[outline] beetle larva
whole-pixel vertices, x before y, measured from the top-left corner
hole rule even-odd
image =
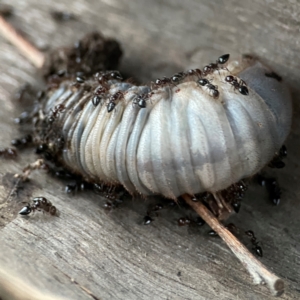
[[[61,163],[73,172],[81,174],[88,181],[123,185],[132,194],[138,193],[143,195],[160,194],[168,198],[174,199],[183,194],[194,195],[205,191],[213,193],[223,190],[242,179],[250,177],[263,168],[278,152],[290,130],[292,113],[291,100],[288,89],[283,82],[274,76],[267,76],[273,72],[257,60],[246,57],[242,59],[230,62],[226,68],[217,68],[204,75],[205,80],[196,72],[186,73],[175,83],[169,80],[160,81],[151,88],[147,86],[138,86],[122,81],[118,72],[104,72],[97,74],[94,78],[85,80],[64,79],[57,88],[49,92],[41,102],[39,118],[37,125],[37,135],[41,144],[46,144],[51,151],[59,153]]]
[[[88,182],[97,184],[105,182],[112,186],[123,185],[130,193],[143,195],[158,194],[174,199],[181,195],[185,202],[196,211],[207,224],[222,238],[247,269],[256,283],[266,283],[274,295],[280,295],[284,289],[284,282],[260,263],[219,221],[228,213],[239,210],[239,203],[231,200],[242,196],[246,188],[242,179],[250,177],[275,158],[270,165],[277,166],[285,150],[281,146],[289,133],[292,111],[289,93],[281,78],[257,60],[246,57],[223,66],[229,60],[229,54],[221,56],[217,61],[204,67],[203,71],[196,69],[178,73],[169,78],[158,79],[149,86],[137,86],[123,81],[118,71],[103,71],[91,78],[94,70],[106,70],[107,66],[116,63],[122,51],[114,41],[110,50],[102,47],[107,41],[102,36],[92,34],[85,45],[79,41],[74,48],[61,52],[67,56],[55,56],[49,61],[57,61],[44,70],[45,78],[49,80],[47,93],[39,93],[38,102],[31,114],[34,126],[33,142],[38,144],[37,153],[54,162],[53,168],[59,162],[73,173],[81,174]],[[49,167],[42,158],[23,169],[23,179],[27,178],[31,170]],[[44,60],[43,55],[34,50],[34,64],[39,67]],[[262,255],[262,251],[253,233],[252,242],[257,255]],[[148,210],[144,225],[153,222]],[[29,203],[21,212],[29,214],[32,207]],[[188,225],[192,220],[184,218],[179,224]],[[98,49],[103,55],[89,55]],[[201,198],[191,196],[205,191]],[[20,123],[30,119],[19,117]]]

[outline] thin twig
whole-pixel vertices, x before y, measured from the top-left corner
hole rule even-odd
[[[19,49],[22,54],[33,63],[36,68],[40,68],[43,66],[45,59],[45,55],[23,37],[1,16],[0,17],[0,31],[2,34],[4,38],[5,38]]]
[[[257,260],[239,240],[228,230],[219,221],[200,201],[196,202],[192,201],[192,197],[186,194],[182,196],[184,199],[201,217],[225,242],[232,251],[242,263],[249,272],[253,278],[255,284],[259,284],[266,283],[270,289],[273,295],[280,296],[284,291],[284,284],[283,280],[278,277],[267,269],[261,262]]]
[[[36,161],[30,164],[29,164],[24,168],[22,173],[20,174],[15,174],[14,176],[15,178],[19,178],[23,181],[27,181],[29,176],[33,170],[42,169],[47,169],[48,167],[46,163],[45,163],[43,159],[37,159]]]

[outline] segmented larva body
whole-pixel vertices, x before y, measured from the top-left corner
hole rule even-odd
[[[174,199],[185,193],[192,195],[207,191],[212,193],[225,189],[231,185],[258,172],[271,160],[281,147],[290,130],[292,110],[289,92],[284,83],[273,75],[272,71],[257,60],[244,59],[229,63],[226,70],[221,68],[212,72],[206,78],[218,88],[217,98],[212,96],[212,90],[199,84],[197,75],[187,76],[177,84],[166,84],[152,88],[148,86],[139,86],[113,79],[106,82],[106,91],[101,94],[99,106],[92,100],[99,87],[99,82],[93,79],[75,85],[69,80],[62,81],[58,88],[47,94],[41,105],[44,113],[44,124],[47,116],[55,114],[54,109],[60,107],[60,111],[50,123],[39,132],[41,140],[46,140],[51,149],[59,148],[57,139],[64,142],[62,148],[61,161],[67,168],[94,183],[102,181],[113,184],[121,184],[132,194],[138,193],[144,195],[159,194]],[[246,82],[249,91],[249,95],[244,95],[223,79],[230,74]],[[145,99],[146,107],[140,107],[137,102],[141,99]],[[113,103],[109,113],[107,106]]]

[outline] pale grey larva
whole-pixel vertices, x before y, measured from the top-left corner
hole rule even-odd
[[[212,97],[211,90],[206,86],[199,85],[197,75],[187,76],[178,84],[168,84],[153,88],[146,86],[139,86],[113,79],[99,85],[106,86],[105,92],[101,94],[101,102],[96,108],[91,100],[99,86],[98,81],[91,80],[75,85],[69,80],[64,80],[54,92],[48,94],[42,103],[42,112],[53,115],[55,107],[63,108],[49,124],[41,118],[44,124],[38,131],[40,139],[47,142],[52,150],[57,148],[57,140],[64,141],[60,161],[73,172],[81,174],[87,180],[94,183],[102,181],[113,184],[122,184],[130,193],[143,195],[158,194],[174,199],[183,194],[193,195],[206,191],[214,193],[226,188],[242,179],[252,176],[264,167],[276,154],[284,142],[290,130],[292,113],[291,100],[288,89],[284,83],[275,76],[267,76],[273,72],[257,60],[250,59],[234,60],[224,69],[217,69],[206,77],[210,83],[218,87],[219,94],[217,98]],[[224,79],[228,75],[233,75],[245,81],[250,95],[243,95]],[[122,96],[113,105],[111,113],[107,113],[107,105],[115,93]],[[136,101],[137,97],[141,98],[145,96],[147,104],[145,108],[140,108]]]

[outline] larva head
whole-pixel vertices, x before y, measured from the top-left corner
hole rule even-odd
[[[288,135],[290,130],[292,118],[292,103],[289,90],[283,79],[277,74],[269,68],[257,60],[252,59],[247,56],[242,61],[242,66],[246,66],[237,75],[238,77],[246,82],[248,87],[257,93],[264,101],[272,112],[276,119],[277,127],[276,125],[278,136],[276,142],[278,150],[281,147]]]

